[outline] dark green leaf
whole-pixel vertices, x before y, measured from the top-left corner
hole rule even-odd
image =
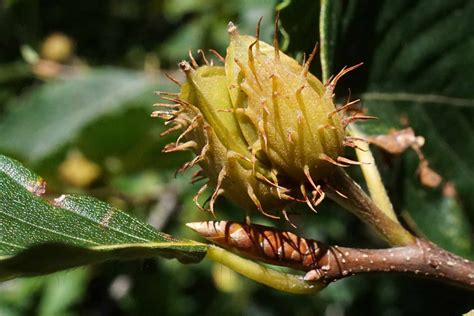
[[[465,219],[464,211],[458,201],[454,196],[446,196],[437,190],[428,190],[423,188],[407,176],[405,183],[406,204],[411,216],[417,224],[418,228],[422,231],[425,237],[442,246],[446,249],[450,250],[462,256],[472,258],[472,242],[469,237],[471,233],[469,224]]]
[[[471,87],[474,80],[474,74],[465,69],[474,69],[474,59],[470,53],[474,48],[474,36],[471,31],[474,27],[474,21],[471,15],[474,9],[473,1],[422,1],[410,6],[406,0],[404,6],[397,2],[384,2],[377,14],[375,45],[372,60],[368,70],[369,76],[367,84],[368,93],[363,96],[364,106],[370,108],[370,113],[380,117],[379,122],[366,125],[400,127],[403,116],[418,135],[425,136],[426,144],[422,149],[432,168],[442,175],[445,181],[453,181],[460,196],[460,201],[442,195],[440,191],[433,191],[421,187],[413,175],[417,168],[409,168],[405,172],[406,181],[403,187],[404,197],[404,206],[412,215],[420,229],[430,238],[447,249],[466,256],[472,255],[473,248],[468,215],[474,220],[474,197],[471,192],[474,185],[474,172],[471,161],[474,156],[474,130],[472,124],[474,113],[474,92]],[[404,14],[395,14],[402,9]]]
[[[1,155],[0,166],[8,165],[8,168],[0,168],[0,170],[14,170],[7,173],[0,171],[0,280],[25,275],[32,275],[48,273],[76,266],[94,263],[112,259],[124,259],[163,256],[170,258],[176,258],[184,262],[196,262],[201,260],[206,250],[206,246],[193,241],[179,240],[155,230],[150,226],[107,204],[91,197],[72,195],[64,195],[51,202],[33,194],[29,190],[40,178],[24,171],[23,166]]]
[[[474,197],[471,192],[474,185],[474,171],[470,162],[474,154],[474,129],[472,125],[474,114],[474,92],[471,88],[474,76],[468,69],[474,69],[474,59],[470,53],[474,48],[473,20],[474,2],[465,0],[449,1],[383,1],[375,3],[363,0],[358,0],[356,7],[348,5],[347,10],[338,13],[339,18],[331,20],[340,31],[329,28],[339,39],[334,59],[339,67],[363,60],[367,61],[365,68],[350,75],[342,82],[355,87],[362,95],[362,104],[373,115],[379,117],[378,121],[360,125],[368,135],[387,133],[389,129],[403,127],[405,122],[426,139],[426,144],[422,149],[432,168],[440,174],[445,181],[452,181],[460,194],[460,201],[443,196],[440,191],[432,191],[422,187],[415,177],[416,167],[406,167],[418,163],[415,157],[407,158],[408,163],[402,171],[406,181],[391,189],[402,199],[399,206],[412,214],[417,224],[426,235],[451,251],[466,255],[473,250],[470,234],[469,219],[474,220]],[[446,228],[447,222],[460,224],[454,231]]]

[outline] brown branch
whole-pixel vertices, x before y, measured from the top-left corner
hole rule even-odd
[[[212,222],[191,223],[187,225],[204,237],[226,249],[248,258],[280,266],[285,266],[302,271],[306,271],[305,280],[329,283],[342,278],[357,274],[382,272],[387,273],[399,273],[439,280],[470,289],[474,291],[474,263],[468,260],[452,254],[425,240],[419,239],[407,246],[382,249],[361,249],[332,246],[313,240],[300,237],[293,233],[259,225],[248,225],[243,223],[222,221]]]
[[[315,266],[315,269],[307,273],[306,278],[313,280],[323,280],[326,282],[331,282],[347,276],[364,273],[372,273],[376,272],[391,273],[399,273],[431,279],[435,279],[459,286],[474,290],[474,263],[468,260],[452,254],[442,249],[430,242],[422,239],[417,239],[416,243],[408,246],[383,249],[360,249],[331,246],[323,257],[318,262]]]

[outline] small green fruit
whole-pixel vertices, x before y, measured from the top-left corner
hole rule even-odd
[[[193,58],[191,64],[185,61],[178,64],[187,76],[179,95],[164,94],[163,98],[175,104],[158,104],[172,110],[154,112],[154,116],[165,118],[168,124],[175,124],[165,134],[181,128],[183,132],[176,142],[165,147],[164,151],[168,152],[192,149],[197,157],[181,168],[183,170],[198,164],[202,169],[200,174],[208,178],[215,189],[210,199],[210,209],[214,213],[214,204],[218,196],[222,194],[247,210],[255,209],[271,217],[278,217],[279,212],[284,210],[285,206],[293,201],[306,203],[312,208],[324,199],[323,182],[340,164],[345,142],[344,122],[333,104],[333,89],[338,79],[344,74],[344,70],[326,86],[308,71],[311,60],[315,54],[315,50],[306,63],[301,65],[295,60],[279,51],[278,47],[273,47],[252,36],[240,35],[234,25],[229,23],[230,42],[225,59],[225,67],[208,65],[199,67]],[[208,187],[206,183],[194,198],[197,203],[200,194]]]

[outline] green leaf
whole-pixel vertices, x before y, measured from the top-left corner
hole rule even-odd
[[[369,108],[369,113],[379,117],[379,122],[364,124],[378,126],[380,130],[389,127],[400,127],[403,117],[417,134],[425,137],[426,142],[422,149],[432,168],[442,176],[445,181],[453,182],[461,200],[443,196],[440,190],[434,191],[422,187],[414,176],[417,167],[408,167],[417,158],[405,159],[408,163],[404,171],[405,181],[401,189],[403,206],[412,215],[418,227],[431,239],[447,249],[465,256],[472,256],[474,252],[469,222],[474,219],[474,197],[471,192],[474,185],[474,172],[471,161],[474,154],[474,129],[471,121],[474,116],[474,91],[471,86],[474,81],[474,74],[466,69],[474,69],[474,59],[470,53],[474,48],[474,37],[471,31],[474,27],[472,16],[474,5],[473,1],[421,1],[412,7],[408,1],[392,2],[385,1],[380,7],[376,17],[374,39],[370,46],[374,47],[369,67],[366,92],[362,96],[364,107]]]
[[[0,280],[26,275],[44,274],[77,266],[95,263],[113,259],[127,259],[160,256],[177,259],[183,262],[199,262],[206,252],[206,246],[196,242],[177,239],[157,231],[150,226],[111,206],[92,197],[73,195],[64,195],[51,202],[47,201],[31,192],[38,181],[39,177],[27,171],[16,162],[0,155]]]
[[[471,230],[468,221],[466,221],[464,211],[456,198],[452,196],[446,196],[437,190],[427,190],[423,188],[407,176],[405,183],[405,191],[407,208],[410,210],[409,214],[427,238],[447,249],[465,257],[473,258],[473,246],[470,238]]]
[[[277,9],[281,10],[280,17],[283,29],[289,37],[288,50],[293,53],[310,52],[318,39],[319,31],[320,1],[313,1],[309,0],[301,1],[290,1],[281,2],[277,7]]]
[[[146,94],[152,94],[158,86],[158,80],[152,80],[143,73],[108,68],[99,70],[92,70],[71,79],[49,83],[42,85],[8,105],[9,110],[5,116],[0,122],[0,152],[9,153],[21,158],[30,163],[36,163],[56,152],[77,136],[84,127],[102,117],[127,106],[133,106],[134,102],[128,102]]]
[[[432,168],[442,176],[445,181],[453,182],[459,194],[459,199],[443,196],[440,190],[432,190],[422,187],[416,177],[417,158],[412,155],[404,159],[404,163],[397,171],[379,162],[399,210],[408,210],[423,233],[442,246],[454,252],[467,256],[474,252],[469,223],[474,221],[474,172],[471,161],[474,154],[474,91],[472,87],[474,73],[465,69],[474,69],[474,58],[470,52],[474,50],[474,21],[472,17],[474,2],[466,0],[444,1],[423,0],[416,2],[407,0],[393,1],[380,1],[358,0],[347,2],[337,0],[327,2],[323,33],[328,41],[323,49],[327,50],[324,61],[333,75],[344,66],[364,61],[364,67],[344,77],[338,84],[337,97],[344,99],[348,87],[362,99],[362,105],[370,114],[378,117],[378,121],[358,124],[365,133],[374,135],[387,133],[391,129],[404,127],[403,121],[407,121],[417,134],[425,137],[426,142],[422,149]],[[319,25],[319,16],[311,12],[310,8],[319,2],[303,1],[293,1],[282,11],[282,17],[292,40],[290,47],[293,51],[309,50],[309,46],[301,46],[309,35],[299,28],[314,29]],[[445,223],[451,223],[452,228],[447,228]],[[398,178],[405,181],[389,180]]]

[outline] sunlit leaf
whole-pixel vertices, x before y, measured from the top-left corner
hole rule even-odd
[[[25,275],[32,275],[48,273],[76,266],[94,263],[112,259],[125,259],[161,256],[178,259],[184,262],[196,262],[201,260],[207,248],[203,245],[195,242],[177,239],[155,230],[150,226],[111,206],[92,197],[72,195],[64,195],[50,202],[30,192],[32,187],[38,182],[39,177],[25,171],[21,165],[1,155],[0,166],[8,164],[10,169],[16,168],[15,172],[0,172],[0,280]]]

